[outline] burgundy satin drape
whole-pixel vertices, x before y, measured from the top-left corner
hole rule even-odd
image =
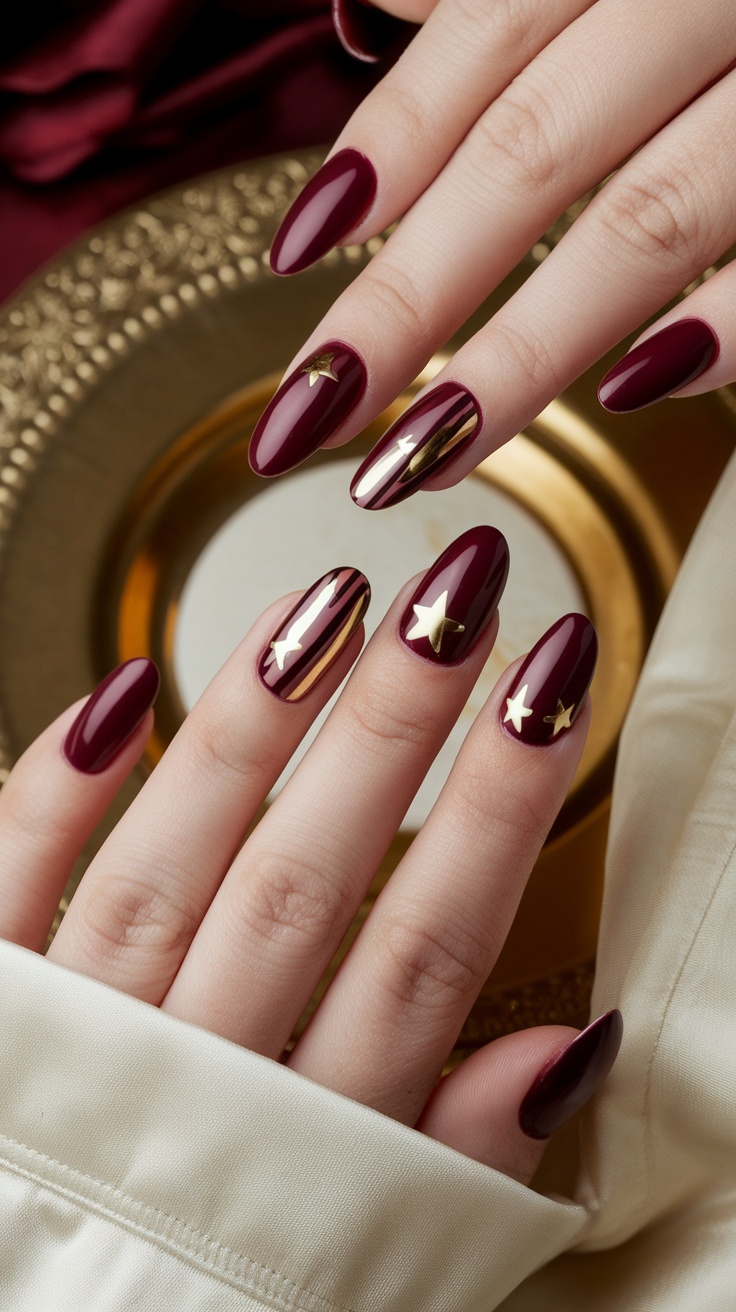
[[[85,229],[138,198],[186,178],[249,157],[331,140],[383,69],[354,61],[342,50],[333,27],[329,0],[78,0],[26,1],[30,13],[18,13],[19,0],[15,0],[15,18],[0,47],[0,299],[6,297],[37,267]]]

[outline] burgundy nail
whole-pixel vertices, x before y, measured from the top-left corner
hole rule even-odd
[[[627,354],[606,374],[598,389],[598,400],[608,410],[615,413],[627,413],[649,405],[665,398],[688,384],[708,369],[717,359],[720,347],[718,339],[710,326],[700,319],[690,318],[677,321],[651,336]]]
[[[378,8],[367,0],[332,0],[332,13],[334,26],[339,39],[345,50],[354,57],[366,63],[374,63],[393,54],[397,43],[404,47],[416,30],[415,25],[404,22]]]
[[[366,385],[366,368],[356,352],[341,342],[331,341],[324,344],[288,377],[271,400],[256,426],[250,443],[249,460],[253,471],[265,477],[280,475],[298,465],[312,454],[335,432],[361,399]]]
[[[306,184],[286,214],[275,236],[270,253],[271,268],[276,274],[285,275],[300,272],[322,257],[356,226],[371,206],[376,195],[377,181],[375,169],[366,156],[350,147],[331,157]]]
[[[385,433],[359,468],[351,484],[351,496],[361,508],[375,510],[394,505],[411,495],[434,473],[456,455],[473,437],[480,423],[480,408],[471,394],[456,383],[446,381],[411,406]]]
[[[400,624],[400,636],[410,649],[428,660],[442,664],[457,662],[467,655],[492,618],[502,594],[508,574],[509,558],[507,543],[500,531],[488,526],[479,526],[466,531],[446,549],[426,574],[411,599]]]
[[[134,658],[118,666],[100,683],[86,703],[70,728],[61,749],[67,760],[76,769],[85,774],[99,774],[111,763],[140,724],[156,697],[160,682],[158,670],[154,662],[146,658]]]
[[[543,636],[522,663],[502,712],[502,723],[509,733],[528,744],[540,745],[554,741],[560,733],[572,726],[581,710],[595,670],[598,646],[596,630],[591,622],[581,614],[571,613],[558,620]]]
[[[370,586],[365,576],[356,569],[344,567],[335,569],[322,577],[307,591],[282,624],[261,656],[257,667],[260,678],[268,689],[281,699],[287,701],[298,701],[312,688],[332,664],[355,631],[367,609],[370,599]]]
[[[600,1017],[579,1034],[540,1072],[523,1099],[519,1111],[519,1121],[522,1131],[531,1138],[546,1139],[584,1105],[596,1091],[611,1070],[620,1048],[623,1034],[623,1021],[620,1011],[614,1009]]]

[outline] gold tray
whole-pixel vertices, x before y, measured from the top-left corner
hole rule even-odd
[[[70,897],[89,858],[166,746],[185,712],[177,642],[190,579],[223,527],[258,507],[275,486],[253,476],[246,461],[249,433],[285,367],[329,305],[385,239],[337,251],[296,279],[276,279],[268,268],[267,251],[279,218],[323,154],[313,151],[250,162],[171,190],[104,224],[61,255],[0,312],[0,782],[25,746],[64,706],[87,691],[117,660],[150,653],[164,675],[155,731],[147,757],[85,852],[66,895]],[[526,430],[452,493],[416,497],[393,512],[361,516],[361,557],[354,560],[354,519],[341,526],[346,548],[324,564],[354,563],[371,575],[371,559],[409,525],[426,566],[483,503],[532,520],[570,575],[601,636],[601,659],[593,690],[595,713],[590,740],[570,796],[533,874],[509,941],[459,1040],[458,1053],[512,1028],[547,1021],[585,1023],[592,976],[611,781],[618,734],[653,628],[690,535],[734,446],[736,402],[730,390],[658,406],[624,419],[607,416],[594,399],[597,380],[623,347],[581,379]],[[309,465],[306,501],[315,552],[326,548],[319,478],[350,470],[421,385],[443,365],[444,354],[348,448],[318,453]],[[447,347],[449,352],[474,331],[549,252],[582,207],[585,197],[547,235]],[[411,839],[416,820],[397,836],[356,922],[357,927]],[[499,640],[500,664],[516,655],[535,615],[517,614]],[[289,578],[273,578],[272,595],[308,584],[300,537]],[[262,582],[263,561],[253,550],[244,578]],[[401,557],[391,570],[394,590],[413,571]]]

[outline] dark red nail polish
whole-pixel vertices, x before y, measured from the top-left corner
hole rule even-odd
[[[281,699],[287,701],[298,701],[312,688],[332,664],[354,633],[367,609],[370,599],[370,585],[364,575],[355,569],[345,567],[333,570],[318,580],[304,595],[282,624],[261,656],[257,667],[260,678],[268,689]]]
[[[254,429],[249,450],[249,461],[254,472],[266,477],[283,474],[309,457],[337,430],[362,397],[366,384],[366,368],[355,351],[340,342],[330,341],[295,369],[275,394]]]
[[[351,496],[361,508],[375,510],[394,505],[411,495],[434,473],[465,447],[477,431],[480,421],[479,407],[472,395],[456,383],[446,382],[434,389],[409,408],[385,433],[359,468],[351,484]]]
[[[366,63],[374,63],[393,54],[397,44],[405,45],[416,30],[416,26],[398,19],[365,0],[332,0],[332,12],[335,29],[339,39],[345,50],[354,57]]]
[[[584,615],[571,613],[558,620],[543,636],[522,663],[501,712],[502,724],[511,735],[528,744],[540,745],[555,741],[559,734],[572,726],[581,710],[595,670],[598,647],[597,635],[593,624]]]
[[[712,329],[701,319],[688,318],[669,325],[636,347],[625,356],[606,374],[598,389],[598,400],[608,410],[615,413],[628,413],[663,399],[690,383],[714,363],[719,353],[719,341]]]
[[[93,774],[102,772],[114,759],[134,732],[155,700],[160,682],[158,670],[154,662],[146,658],[134,658],[118,666],[100,683],[78,715],[67,734],[62,747],[63,754],[71,765],[82,773]]]
[[[619,1052],[623,1034],[623,1020],[620,1012],[616,1008],[600,1017],[573,1039],[539,1074],[523,1099],[519,1111],[519,1121],[522,1131],[531,1138],[546,1139],[584,1105],[596,1091],[610,1071]]]
[[[508,574],[509,558],[507,543],[500,531],[488,526],[478,526],[467,531],[454,541],[427,572],[411,599],[400,624],[400,636],[410,649],[430,661],[442,664],[457,662],[467,655],[492,618],[502,594]]]
[[[286,214],[275,236],[270,253],[271,268],[276,274],[285,275],[300,272],[322,257],[355,227],[372,205],[377,190],[377,179],[374,167],[362,152],[349,148],[339,152],[328,160],[306,184]]]

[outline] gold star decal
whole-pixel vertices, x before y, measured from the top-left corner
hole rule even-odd
[[[571,728],[571,723],[570,717],[575,705],[575,702],[568,708],[564,707],[562,702],[558,698],[557,705],[557,709],[555,714],[543,717],[543,722],[554,726],[552,734],[553,739],[562,729]]]
[[[523,719],[532,714],[532,709],[525,706],[524,701],[526,695],[528,691],[528,683],[520,689],[514,698],[507,698],[507,711],[503,723],[512,721],[515,730],[519,733],[521,732]]]
[[[316,356],[301,369],[302,373],[309,374],[309,387],[313,386],[317,381],[320,376],[326,377],[339,382],[338,376],[332,371],[331,366],[335,357],[335,353],[326,353],[321,355]]]
[[[465,631],[465,626],[447,617],[446,608],[449,590],[445,590],[431,606],[414,605],[413,609],[417,618],[413,627],[406,635],[407,640],[414,640],[420,637],[427,637],[434,651],[439,654],[445,632],[453,632],[460,633]]]

